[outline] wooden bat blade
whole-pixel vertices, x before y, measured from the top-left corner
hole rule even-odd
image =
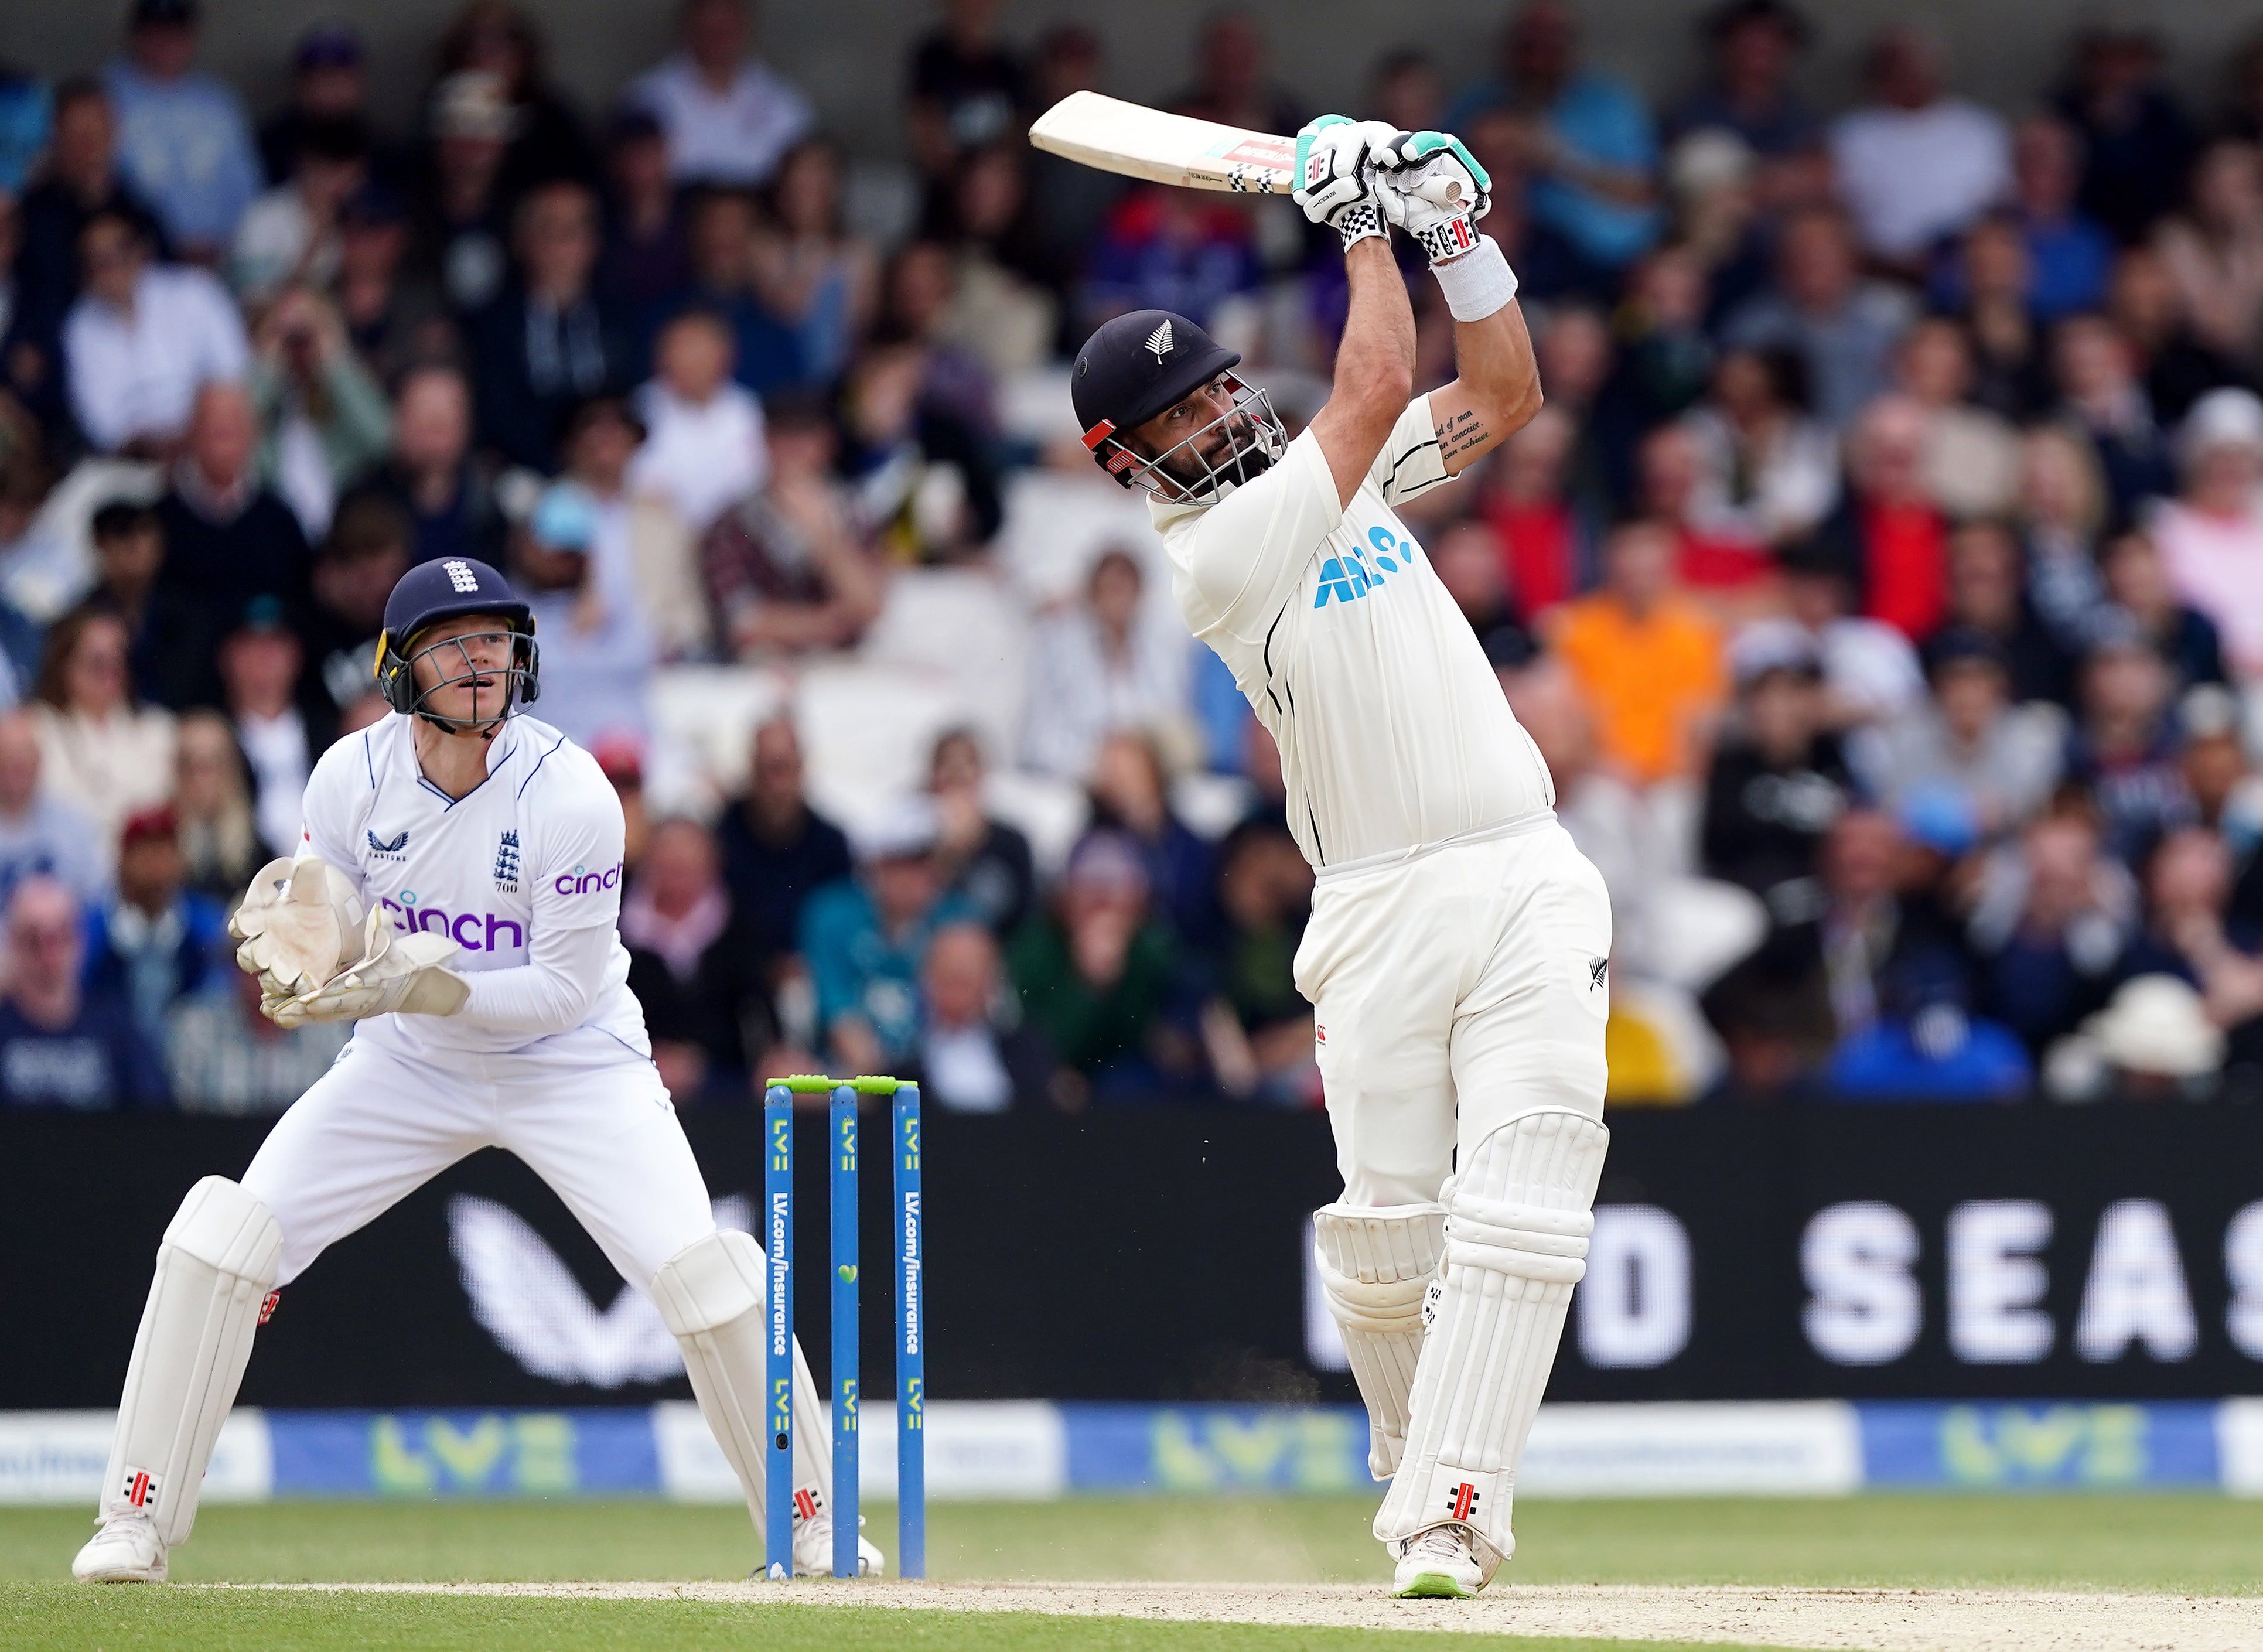
[[[1029,135],[1035,147],[1100,170],[1173,185],[1225,192],[1286,195],[1293,186],[1294,140],[1157,111],[1086,90],[1063,98],[1033,124]]]

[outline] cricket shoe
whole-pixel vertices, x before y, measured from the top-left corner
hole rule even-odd
[[[168,1574],[167,1549],[149,1513],[139,1510],[107,1516],[73,1561],[73,1576],[82,1583],[164,1583]]]
[[[821,1513],[814,1518],[797,1523],[793,1540],[794,1568],[796,1576],[824,1577],[833,1576],[834,1538],[830,1514]],[[874,1579],[884,1576],[884,1557],[880,1550],[859,1533],[857,1576]]]
[[[1469,1598],[1479,1593],[1490,1576],[1481,1561],[1469,1527],[1457,1522],[1435,1525],[1392,1545],[1396,1557],[1393,1594],[1399,1598]]]

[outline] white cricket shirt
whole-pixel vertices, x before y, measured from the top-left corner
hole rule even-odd
[[[1411,402],[1348,506],[1339,504],[1335,479],[1310,430],[1291,442],[1279,464],[1211,506],[1150,504],[1172,569],[1174,594],[1191,630],[1222,658],[1281,750],[1291,828],[1311,864],[1322,870],[1424,847],[1534,815],[1554,806],[1553,786],[1535,745],[1515,720],[1474,633],[1391,504],[1447,481],[1426,395]]]
[[[387,1015],[358,1022],[356,1036],[405,1054],[445,1061],[452,1054],[540,1054],[579,1061],[651,1053],[640,1009],[625,987],[629,959],[617,934],[625,830],[617,795],[592,757],[546,723],[515,715],[491,743],[488,779],[460,799],[452,799],[423,776],[414,754],[411,718],[394,714],[333,744],[317,762],[305,793],[301,852],[312,852],[357,879],[364,901],[387,913],[395,930],[445,933],[463,948],[448,967],[474,979],[493,971],[579,969],[590,978],[573,982],[588,1004],[575,1025],[540,1032],[483,1020],[474,1006],[456,1017]],[[586,932],[602,926],[611,943],[602,947]]]

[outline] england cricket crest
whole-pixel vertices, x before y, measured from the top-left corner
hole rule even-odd
[[[514,828],[503,830],[501,834],[494,869],[494,880],[499,892],[516,893],[518,888],[520,853],[519,836]]]

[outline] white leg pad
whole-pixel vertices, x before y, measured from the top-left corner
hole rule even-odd
[[[1404,1447],[1411,1393],[1422,1346],[1424,1293],[1438,1270],[1443,1254],[1446,1213],[1438,1203],[1364,1208],[1333,1203],[1314,1213],[1315,1251],[1324,1297],[1343,1337],[1348,1361],[1370,1418],[1370,1471],[1377,1481],[1390,1478],[1398,1467]]]
[[[192,1529],[202,1479],[220,1428],[235,1401],[269,1293],[278,1275],[282,1249],[282,1229],[266,1206],[234,1181],[209,1176],[192,1187],[163,1235],[127,1373],[99,1512],[105,1515],[138,1508],[151,1514],[159,1536],[169,1548],[184,1541]]]
[[[764,1334],[766,1260],[757,1242],[741,1231],[720,1229],[690,1243],[661,1267],[650,1288],[664,1322],[680,1344],[694,1393],[706,1421],[741,1484],[757,1534],[766,1532],[766,1429]],[[797,1337],[793,1350],[794,1518],[797,1529],[821,1512],[829,1515],[831,1484],[830,1438],[823,1403]]]
[[[1471,1529],[1486,1576],[1514,1551],[1510,1514],[1515,1473],[1552,1364],[1573,1288],[1584,1274],[1594,1198],[1609,1136],[1604,1126],[1582,1113],[1551,1108],[1518,1116],[1483,1138],[1447,1186],[1445,1264],[1428,1343],[1413,1382],[1406,1457],[1376,1518],[1374,1534],[1389,1544],[1451,1520]]]

